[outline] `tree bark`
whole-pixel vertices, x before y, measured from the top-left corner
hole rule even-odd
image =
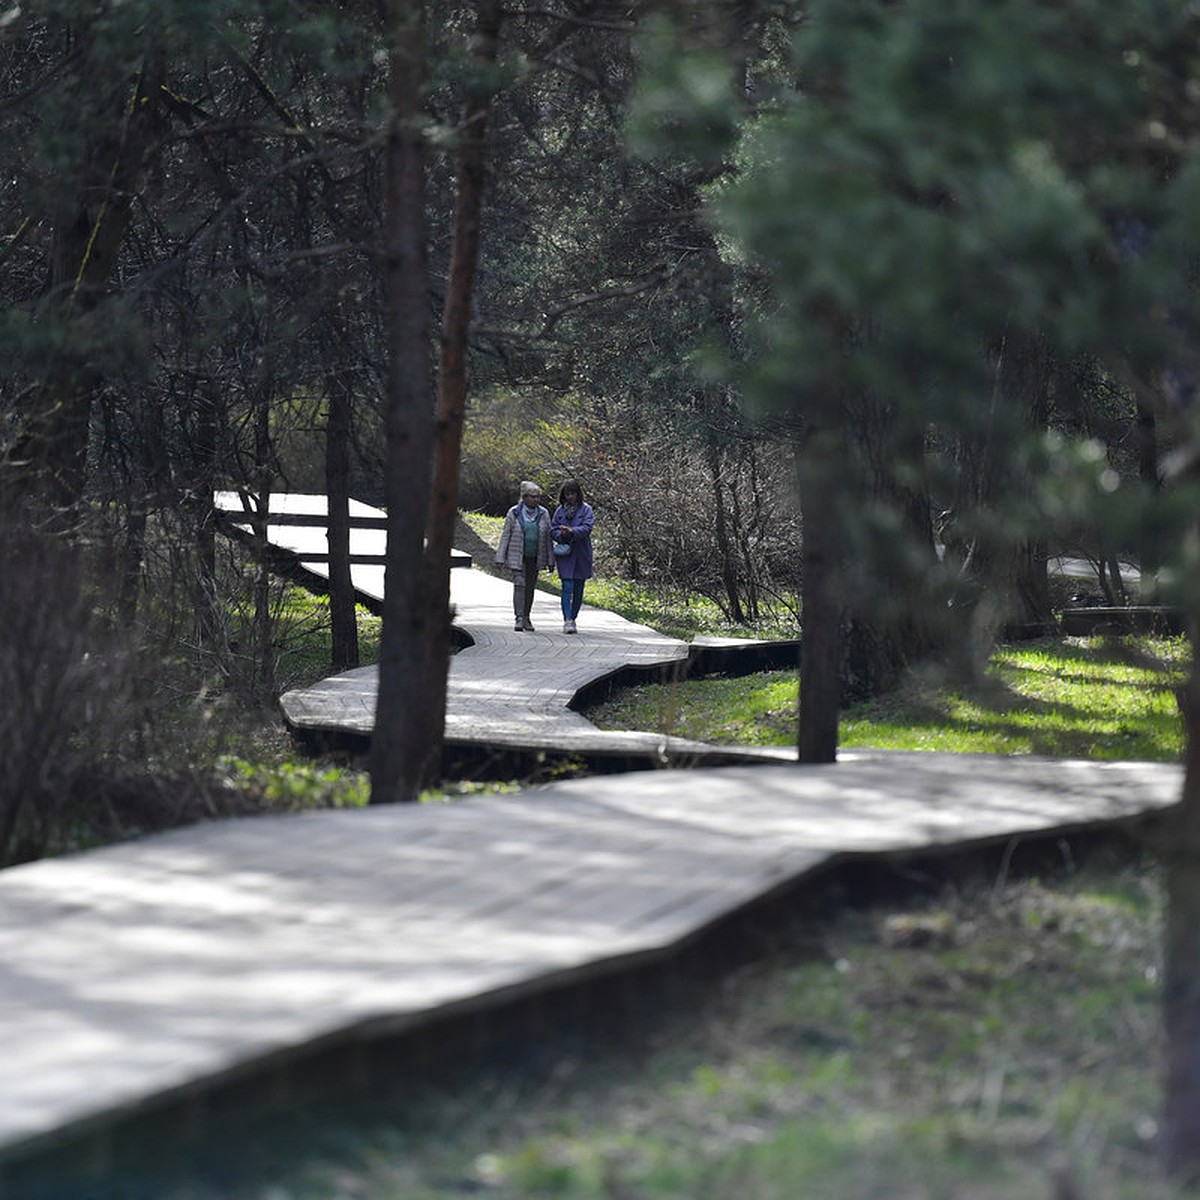
[[[426,35],[422,0],[388,0],[385,8],[391,113],[387,139],[384,227],[384,313],[387,372],[385,399],[386,454],[384,492],[387,515],[387,541],[378,688],[370,764],[372,803],[417,801],[422,783],[438,769],[441,745],[428,739],[428,697],[422,694],[431,626],[445,619],[433,615],[424,563],[424,536],[430,501],[432,430],[422,91]]]
[[[840,438],[830,429],[809,429],[804,435],[799,457],[800,507],[803,521],[798,756],[801,763],[831,763],[836,761],[841,693],[842,611],[837,579],[839,558],[843,549],[839,535],[838,498],[832,485],[830,464],[845,460]]]
[[[831,362],[823,380],[809,397],[808,414],[797,453],[798,482],[802,525],[801,632],[798,737],[798,759],[805,764],[836,762],[842,683],[842,603],[839,564],[846,547],[841,520],[845,472],[850,469],[850,450],[845,428],[847,418],[841,374],[841,358],[847,326],[846,316],[834,304],[824,303],[816,305],[811,317],[824,329]]]
[[[462,436],[467,406],[469,336],[480,244],[481,218],[486,178],[487,120],[494,88],[493,79],[503,7],[498,0],[480,0],[473,42],[476,74],[465,105],[458,152],[458,172],[449,281],[441,325],[438,398],[434,427],[434,456],[426,556],[431,622],[424,675],[428,745],[440,746],[444,736],[451,621],[449,572],[457,509]]]
[[[1192,627],[1192,669],[1180,699],[1186,734],[1185,775],[1181,802],[1171,815],[1162,855],[1166,882],[1167,904],[1164,956],[1163,1004],[1166,1041],[1166,1077],[1163,1150],[1168,1173],[1189,1183],[1200,1181],[1200,664],[1196,660],[1197,630]]]
[[[331,668],[335,673],[359,666],[359,651],[356,602],[351,572],[349,502],[351,407],[349,390],[344,380],[332,374],[327,376],[326,387],[328,410],[325,441],[325,481],[327,500],[327,537],[329,557],[329,585],[331,628]]]

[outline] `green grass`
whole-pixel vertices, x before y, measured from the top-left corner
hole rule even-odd
[[[311,593],[297,585],[289,584],[282,588],[276,610],[277,622],[274,634],[278,678],[283,689],[306,686],[328,675],[331,656],[332,636],[328,597]],[[356,608],[360,662],[367,665],[377,660],[382,620],[361,605]]]
[[[689,641],[700,635],[747,638],[788,639],[798,637],[795,613],[785,608],[774,609],[763,614],[759,620],[745,624],[736,624],[728,620],[714,601],[679,591],[652,587],[624,579],[598,576],[587,582],[584,603],[615,612],[627,619],[653,628],[667,636]]]
[[[1072,639],[998,648],[985,675],[967,688],[928,675],[914,680],[895,694],[852,707],[841,714],[840,745],[847,747],[1038,755],[1103,759],[1177,760],[1182,752],[1182,728],[1175,697],[1188,650],[1183,639]],[[644,685],[630,688],[585,711],[602,728],[654,730],[720,744],[791,746],[795,740],[798,683],[795,672],[781,671],[736,678],[692,680],[670,685]]]

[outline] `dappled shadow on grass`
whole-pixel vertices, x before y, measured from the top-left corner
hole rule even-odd
[[[1098,719],[1094,711],[1069,702],[1033,699],[1016,694],[1004,697],[994,693],[985,698],[977,695],[950,695],[935,703],[906,706],[884,716],[866,706],[848,714],[842,724],[842,745],[884,748],[932,749],[1106,759],[1173,760],[1180,754],[1181,722],[1175,711],[1156,714],[1142,710],[1112,719]]]
[[[1134,640],[1105,639],[1087,643],[1059,641],[998,650],[987,673],[967,681],[933,673],[913,677],[900,692],[847,710],[842,725],[842,743],[848,746],[1021,754],[1104,759],[1173,760],[1182,752],[1182,725],[1173,695],[1182,667],[1169,644],[1158,644],[1170,657],[1164,657]]]
[[[840,745],[849,748],[944,750],[967,753],[1028,754],[1056,758],[1078,758],[1116,760],[1175,761],[1179,755],[1177,732],[1165,729],[1159,735],[1134,728],[1090,729],[1082,724],[1066,728],[1039,728],[1037,724],[996,717],[987,719],[930,714],[923,717],[910,713],[901,725],[891,726],[849,720],[843,724]]]
[[[867,703],[846,711],[841,723],[841,744],[847,747],[938,750],[1115,759],[1173,760],[1179,753],[1181,726],[1172,699],[1166,711],[1154,712],[1143,706],[1115,705],[1116,716],[1098,717],[1096,710],[1068,700],[1051,700],[1023,695],[999,679],[982,689],[966,689],[934,696],[914,694]],[[758,713],[754,718],[727,719],[704,726],[687,721],[686,709],[664,714],[674,731],[719,744],[790,745],[795,735],[798,711],[796,703]],[[1147,689],[1131,683],[1117,686],[1143,698]]]

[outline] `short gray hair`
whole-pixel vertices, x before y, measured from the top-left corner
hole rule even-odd
[[[542,493],[542,489],[536,483],[526,480],[521,482],[520,487],[520,494],[522,498],[529,494],[535,494],[540,497]]]

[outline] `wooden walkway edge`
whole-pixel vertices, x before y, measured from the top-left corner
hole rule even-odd
[[[271,554],[271,568],[296,578],[314,590],[325,591],[329,580],[328,499],[323,494],[273,493],[269,498],[266,536]],[[386,514],[380,509],[353,499],[349,501],[351,574],[359,602],[376,612],[382,600],[386,541]],[[237,491],[219,491],[214,494],[214,508],[220,529],[229,536],[250,545],[254,535],[254,497]],[[451,568],[471,567],[471,556],[457,549],[451,552]]]

